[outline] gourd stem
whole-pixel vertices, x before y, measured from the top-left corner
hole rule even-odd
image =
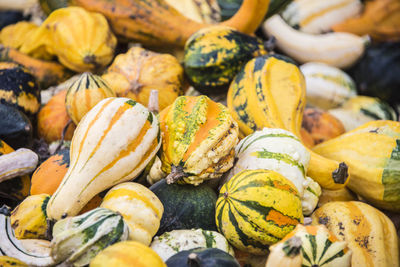
[[[188,255],[187,266],[190,267],[200,267],[200,259],[199,259],[197,254],[195,253],[191,253]]]
[[[45,239],[48,240],[52,240],[52,230],[55,223],[55,221],[50,219],[46,219],[47,222],[47,226],[45,234]]]
[[[181,178],[185,177],[187,175],[183,172],[183,168],[180,166],[178,166],[172,165],[171,169],[171,173],[165,178],[167,183],[167,184],[171,184],[176,182],[177,181]]]
[[[295,236],[287,240],[282,248],[286,255],[290,257],[294,257],[298,255],[300,253],[301,245],[302,247],[302,242],[301,238]]]
[[[340,184],[344,184],[346,181],[349,175],[348,174],[348,166],[343,162],[341,162],[336,170],[332,172],[332,177],[335,182],[335,183]]]
[[[158,94],[158,90],[151,90],[148,102],[148,107],[149,111],[154,113],[157,114],[159,113],[159,103]]]
[[[72,122],[72,121],[70,118],[69,120],[63,129],[60,142],[56,149],[55,150],[54,154],[56,154],[61,148],[63,144],[67,130]]]

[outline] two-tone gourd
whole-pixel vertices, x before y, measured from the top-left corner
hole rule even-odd
[[[278,266],[283,267],[302,267],[302,263],[303,259],[301,252],[302,240],[297,237],[293,237],[283,241],[281,241],[274,245],[269,248],[270,251],[265,267],[274,267]]]
[[[190,96],[182,96],[177,98],[173,104],[163,110],[160,114],[160,126],[163,138],[163,142],[161,154],[162,170],[169,175],[166,178],[168,183],[172,183],[178,180],[187,183],[197,185],[208,179],[218,178],[232,167],[234,156],[234,148],[238,141],[238,126],[226,107],[209,99],[206,95],[196,97]]]
[[[76,215],[83,207],[91,199],[97,194],[119,183],[131,180],[138,176],[148,163],[154,156],[161,145],[161,135],[159,129],[157,117],[142,105],[130,99],[124,98],[107,98],[100,102],[88,112],[78,125],[72,140],[70,152],[70,166],[60,185],[50,199],[47,209],[49,218],[58,220],[62,217]]]
[[[25,148],[20,148],[15,151],[6,154],[0,155],[0,182],[15,178],[16,177],[25,175],[30,173],[34,171],[39,161],[39,157],[36,153],[29,149]]]

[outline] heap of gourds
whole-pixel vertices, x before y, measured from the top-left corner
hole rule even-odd
[[[0,204],[0,266],[153,266],[268,266],[400,266],[398,233],[400,225],[400,123],[397,116],[400,82],[400,6],[397,0],[344,1],[210,0],[149,0],[68,0],[41,0],[36,4],[41,22],[19,21],[17,8],[32,12],[32,1],[0,6],[0,14],[6,18],[0,29]]]

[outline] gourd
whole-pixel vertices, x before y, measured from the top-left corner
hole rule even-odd
[[[224,236],[219,233],[215,231],[210,231],[199,229],[193,229],[191,230],[174,230],[170,232],[166,232],[160,236],[156,236],[151,244],[150,248],[154,250],[161,258],[164,261],[169,260],[168,259],[179,252],[199,247],[204,248],[217,248],[222,250],[228,253],[233,256],[234,254],[233,250]]]
[[[358,201],[342,202],[338,201],[328,203],[316,210],[312,216],[313,224],[324,224],[339,240],[347,242],[349,248],[352,252],[351,266],[388,266],[399,267],[399,256],[398,239],[396,235],[396,231],[393,224],[389,218],[381,212],[367,204]]]
[[[216,193],[209,187],[203,184],[198,186],[189,185],[167,184],[164,178],[162,180],[151,186],[150,189],[160,200],[164,207],[164,212],[162,216],[159,229],[156,235],[160,235],[173,230],[187,229],[200,228],[204,230],[208,230],[217,231],[214,218],[215,212],[215,205],[217,198]]]
[[[37,195],[33,195],[29,196],[16,207],[12,212],[10,217],[11,219],[11,224],[15,232],[15,237],[18,239],[46,239],[46,233],[48,226],[47,222],[46,209],[47,203],[50,197],[49,195],[45,194],[41,194]]]
[[[306,108],[303,114],[302,128],[306,129],[311,135],[314,141],[315,146],[316,145],[322,142],[329,140],[338,136],[344,133],[345,129],[341,121],[333,115],[329,113],[318,108]]]
[[[108,98],[99,102],[96,106],[92,108],[80,122],[73,136],[70,153],[70,166],[60,185],[50,199],[47,209],[48,216],[52,219],[59,219],[64,216],[74,216],[82,209],[85,204],[97,194],[116,184],[131,180],[138,176],[155,154],[161,145],[161,137],[156,116],[143,106],[130,99],[124,98]],[[134,121],[135,128],[131,128]]]
[[[273,251],[282,245],[294,238],[298,238],[301,240],[300,251],[302,255],[302,263],[298,266],[304,266],[309,267],[313,266],[330,267],[341,266],[346,267],[350,267],[352,253],[349,249],[346,242],[341,241],[323,225],[318,224],[311,226],[305,226],[298,224],[294,230],[278,243],[270,248]]]
[[[47,16],[52,12],[57,9],[67,7],[68,5],[68,1],[66,0],[55,0],[57,1],[49,0],[39,0],[40,7]]]
[[[270,247],[270,253],[265,267],[273,267],[277,266],[284,267],[301,267],[303,259],[301,251],[302,244],[302,240],[297,237],[292,237],[287,240],[278,242],[278,243]]]
[[[336,201],[352,201],[357,200],[357,195],[355,194],[346,187],[338,190],[332,190],[322,189],[321,195],[320,195],[318,203],[318,207],[320,207],[326,203]]]
[[[220,26],[215,26],[200,30],[192,35],[188,40],[185,45],[184,64],[185,72],[190,82],[196,90],[206,94],[215,94],[225,92],[228,88],[231,81],[244,64],[253,57],[263,55],[267,53],[262,40],[256,37],[247,35],[228,27]]]
[[[198,1],[188,0],[166,0],[167,4],[171,5],[173,7],[180,13],[186,17],[200,23],[207,23],[211,24],[221,22],[221,12],[218,5],[217,0],[202,0]]]
[[[332,26],[332,29],[336,32],[348,32],[360,35],[369,35],[373,40],[382,41],[393,41],[400,40],[400,35],[399,31],[400,23],[400,5],[399,1],[387,0],[382,1],[377,0],[373,1],[366,1],[364,11],[359,17],[354,17]]]
[[[173,55],[156,53],[139,47],[132,47],[124,54],[120,54],[116,57],[111,65],[102,76],[102,77],[115,92],[120,97],[127,97],[135,100],[143,105],[147,106],[151,90],[158,90],[159,109],[162,110],[173,102],[178,96],[183,94],[184,88],[184,74],[183,69],[178,60]]]
[[[300,70],[304,75],[307,87],[306,96],[307,104],[316,107],[326,110],[338,107],[343,104],[348,100],[356,96],[357,92],[355,83],[351,77],[343,71],[337,68],[324,63],[314,62],[309,62],[300,66]]]
[[[94,107],[97,103],[106,98],[110,97],[114,97],[117,95],[115,93],[100,76],[94,75],[90,73],[86,72],[81,75],[69,88],[66,94],[65,99],[65,104],[66,110],[69,116],[75,124],[78,124],[79,122],[88,111]]]
[[[394,211],[400,211],[400,196],[399,192],[400,184],[400,177],[398,174],[400,142],[400,122],[388,121],[380,120],[382,121],[371,121],[357,128],[338,137],[320,144],[314,147],[314,151],[322,155],[336,160],[345,161],[349,166],[349,170],[352,177],[348,185],[350,189],[377,207]]]
[[[183,47],[187,39],[195,32],[203,28],[209,27],[209,24],[199,23],[193,21],[187,18],[172,7],[162,0],[158,1],[153,0],[147,1],[136,0],[132,2],[125,2],[121,0],[115,0],[111,2],[104,0],[99,1],[85,0],[71,0],[71,4],[83,7],[88,10],[103,13],[110,22],[111,26],[116,34],[124,39],[134,40],[146,46],[155,46],[162,47],[168,46]],[[262,21],[268,9],[269,0],[245,0],[236,15],[229,20],[218,24],[235,28],[244,33],[250,34],[254,32]]]
[[[150,245],[152,238],[156,233],[159,227],[164,208],[161,202],[154,193],[144,186],[140,184],[131,182],[125,182],[117,185],[110,189],[105,196],[100,206],[100,207],[109,209],[122,215],[129,229],[129,240],[137,241],[145,245]]]
[[[161,259],[153,250],[142,244],[138,242],[134,241],[123,241],[108,247],[95,256],[93,260],[90,263],[89,267],[99,267],[114,266],[127,267],[131,266],[140,267],[145,267],[149,266],[156,267],[166,267],[165,263]]]
[[[329,31],[333,25],[344,21],[349,18],[356,17],[361,13],[363,6],[360,0],[344,0],[318,1],[296,0],[289,4],[282,13],[283,19],[291,26],[303,32],[313,34],[317,34]]]
[[[15,148],[28,147],[32,146],[33,140],[33,128],[30,119],[22,112],[16,108],[4,104],[0,104],[0,117],[2,118],[0,121],[0,138],[6,142],[11,146]]]
[[[0,182],[24,175],[29,174],[34,171],[38,163],[39,158],[37,154],[31,150],[25,148],[21,148],[16,151],[11,152],[0,156]]]
[[[18,49],[22,46],[24,42],[28,37],[32,30],[37,28],[38,27],[35,23],[25,21],[21,21],[14,24],[9,25],[1,29],[0,36],[0,43],[4,45],[4,46],[11,47],[17,49]]]
[[[66,90],[63,90],[58,93],[52,97],[48,103],[42,107],[38,114],[38,119],[37,125],[38,133],[39,137],[42,137],[48,143],[50,143],[61,139],[64,128],[67,127],[64,136],[64,140],[71,140],[74,131],[76,127],[73,123],[68,124],[70,118],[67,112],[65,102]]]
[[[40,105],[40,91],[35,79],[33,75],[25,68],[15,63],[7,62],[0,62],[0,103],[12,106],[18,109],[23,112],[28,116],[33,116],[38,112]]]
[[[236,267],[240,267],[240,265],[234,257],[224,251],[217,248],[195,248],[188,250],[179,252],[171,257],[166,261],[167,266],[172,267],[180,267],[203,266],[213,266]]]
[[[389,105],[383,101],[378,98],[371,97],[365,96],[356,96],[358,97],[351,98],[340,107],[335,109],[328,110],[328,112],[337,118],[341,121],[346,131],[352,130],[370,121],[375,120],[390,120],[397,121],[397,116],[393,108]]]
[[[190,96],[181,96],[176,99],[173,104],[163,110],[160,114],[160,126],[163,137],[163,143],[161,152],[162,170],[169,175],[166,177],[167,183],[172,183],[178,180],[182,182],[197,185],[208,179],[218,178],[233,166],[234,148],[238,140],[238,126],[226,107],[209,99],[206,95],[196,97]]]
[[[28,265],[21,261],[15,258],[10,257],[6,256],[0,256],[0,265],[6,267],[12,266],[17,267],[28,267]]]
[[[303,217],[300,196],[294,184],[280,174],[274,171],[261,170],[245,170],[237,174],[229,181],[222,186],[216,205],[216,213],[215,217],[218,230],[238,249],[247,251],[253,254],[261,255],[266,253],[268,246],[277,242],[294,229],[296,225],[303,222]]]
[[[305,81],[298,67],[291,63],[286,62],[274,57],[265,56],[251,59],[237,75],[232,83],[228,92],[227,99],[228,108],[234,119],[238,122],[240,130],[244,135],[248,135],[257,130],[265,127],[285,129],[300,137],[301,124],[305,102]],[[314,152],[310,151],[311,156],[307,175],[320,184],[321,187],[332,189],[338,189],[344,187],[348,180],[347,169],[346,163],[341,163],[322,157]]]
[[[95,255],[105,248],[117,242],[126,240],[128,237],[129,230],[121,215],[116,212],[103,208],[96,208],[96,209],[75,217],[70,217],[57,221],[53,228],[53,238],[51,242],[51,257],[58,263],[62,262],[76,266],[86,266]]]

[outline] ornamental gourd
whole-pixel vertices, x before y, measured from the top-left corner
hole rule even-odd
[[[14,107],[3,104],[0,103],[0,117],[2,118],[0,121],[0,138],[5,141],[11,146],[16,149],[18,148],[31,147],[33,142],[33,128],[30,119],[21,111]]]
[[[208,179],[218,178],[232,167],[234,155],[234,148],[238,141],[238,126],[226,107],[209,99],[208,97],[203,95],[198,97],[184,96],[178,97],[175,102],[160,113],[160,126],[163,137],[163,142],[161,154],[162,168],[164,172],[169,174],[166,179],[169,184],[179,180],[186,183],[197,185]]]
[[[78,124],[79,122],[88,111],[94,107],[97,103],[106,98],[115,96],[115,93],[106,83],[100,76],[95,75],[86,72],[81,75],[69,88],[66,94],[65,99],[65,106],[68,114],[75,124]]]
[[[239,73],[231,84],[227,97],[227,101],[228,107],[232,115],[239,125],[240,130],[244,135],[248,135],[257,130],[265,127],[285,129],[300,137],[300,133],[302,118],[306,100],[305,97],[306,90],[304,78],[298,67],[292,64],[271,56],[263,56],[250,60]],[[309,150],[311,156],[307,175],[320,184],[321,187],[332,189],[338,189],[344,187],[348,180],[347,169],[346,165],[323,157]]]
[[[140,184],[131,182],[125,182],[117,185],[110,189],[105,196],[100,206],[100,207],[109,209],[116,212],[120,213],[123,217],[129,229],[129,240],[137,241],[145,245],[150,245],[152,239],[159,227],[164,208],[161,202],[154,193],[144,186]]]
[[[347,242],[348,248],[352,251],[351,266],[366,266],[399,267],[399,254],[398,239],[395,228],[392,221],[380,211],[365,203],[354,201],[344,202],[338,201],[325,204],[314,212],[312,216],[312,224],[324,224],[339,240]]]
[[[277,172],[268,170],[244,170],[236,175],[229,181],[222,186],[216,205],[216,222],[218,229],[228,240],[232,244],[238,249],[247,251],[253,254],[260,255],[265,254],[269,246],[279,241],[295,228],[296,225],[303,222],[303,217],[300,196],[294,184]]]
[[[183,69],[179,62],[174,56],[167,54],[160,54],[138,47],[132,47],[124,54],[120,54],[116,57],[111,65],[102,77],[112,89],[116,92],[117,96],[130,98],[146,106],[148,105],[151,90],[158,90],[159,110],[162,110],[169,105],[179,96],[183,94],[184,88],[184,74]]]
[[[302,267],[302,263],[303,259],[301,252],[302,240],[297,237],[293,237],[285,241],[281,241],[274,245],[269,248],[270,252],[265,267],[277,267],[275,266],[284,267]]]
[[[101,101],[87,113],[76,129],[72,140],[70,154],[70,166],[68,170],[56,192],[52,195],[47,208],[47,213],[50,219],[59,219],[64,216],[74,216],[82,209],[85,204],[97,194],[118,183],[134,179],[154,156],[161,145],[161,137],[156,116],[143,106],[130,99],[124,98],[108,98]]]
[[[400,211],[400,177],[398,173],[400,166],[400,122],[379,120],[381,121],[371,121],[357,128],[338,137],[315,146],[313,150],[322,155],[336,160],[345,161],[349,166],[352,178],[348,185],[350,189],[377,207],[394,211]]]
[[[237,260],[233,256],[229,254],[224,251],[217,248],[195,248],[193,249],[187,250],[179,252],[168,259],[166,263],[168,267],[186,267],[199,266],[204,267],[208,266],[239,267],[241,266]]]

